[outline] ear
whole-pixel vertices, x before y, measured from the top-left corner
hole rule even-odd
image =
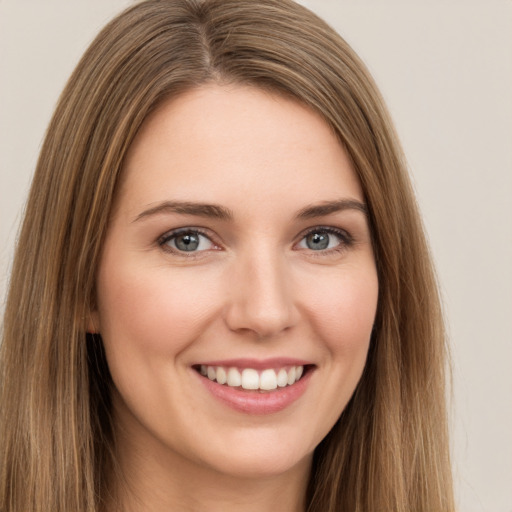
[[[98,311],[95,309],[90,311],[88,317],[86,321],[86,332],[89,334],[99,334],[100,332],[100,327],[99,316]]]

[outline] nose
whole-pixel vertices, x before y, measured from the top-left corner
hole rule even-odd
[[[253,334],[259,339],[273,337],[291,328],[298,322],[299,312],[296,306],[291,279],[290,272],[283,256],[259,252],[243,259],[236,263],[229,283],[228,302],[225,314],[225,320],[230,330],[242,333]]]

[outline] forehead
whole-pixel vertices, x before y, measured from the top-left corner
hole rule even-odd
[[[119,193],[121,201],[135,206],[173,198],[184,200],[195,200],[199,194],[202,200],[217,203],[229,203],[235,197],[244,197],[248,204],[253,200],[283,201],[285,197],[296,202],[307,202],[338,199],[341,195],[363,200],[360,184],[348,156],[334,133],[321,116],[298,102],[248,86],[230,86],[208,85],[187,92],[162,104],[143,124],[127,154]]]

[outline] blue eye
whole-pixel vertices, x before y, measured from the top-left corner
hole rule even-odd
[[[297,246],[302,249],[307,249],[318,252],[319,251],[327,251],[333,249],[335,250],[343,248],[349,245],[351,241],[348,235],[342,231],[335,230],[334,228],[315,228],[305,235]]]
[[[180,230],[180,231],[164,235],[159,243],[164,249],[179,252],[189,252],[187,253],[204,251],[212,249],[214,246],[213,242],[206,236],[197,231],[191,230]]]

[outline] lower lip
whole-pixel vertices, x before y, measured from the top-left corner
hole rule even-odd
[[[311,368],[302,376],[302,378],[292,385],[270,391],[260,392],[256,390],[247,391],[214,382],[196,372],[198,377],[209,392],[216,398],[229,407],[235,410],[246,414],[261,415],[276,413],[285,409],[296,401],[303,395],[306,390],[313,372]]]

